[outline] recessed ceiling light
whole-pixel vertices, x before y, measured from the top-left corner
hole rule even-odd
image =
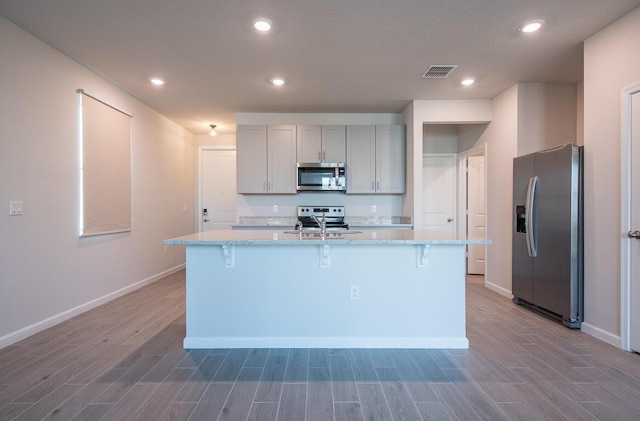
[[[162,79],[158,78],[151,78],[150,80],[152,84],[156,85],[157,86],[161,86],[167,83],[166,82],[166,81]]]
[[[253,20],[253,27],[258,31],[263,32],[267,32],[271,30],[273,25],[272,21],[268,19],[264,18],[257,18]]]
[[[542,26],[544,24],[544,20],[540,19],[536,19],[527,23],[521,27],[520,26],[520,31],[525,33],[529,33],[538,31]]]
[[[270,81],[273,85],[277,86],[281,86],[285,84],[285,79],[281,77],[272,77]]]
[[[462,85],[467,86],[472,85],[475,81],[475,79],[471,78],[467,78],[461,81],[461,83]]]

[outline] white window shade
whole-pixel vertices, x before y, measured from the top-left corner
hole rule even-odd
[[[131,231],[131,116],[87,94],[83,90],[78,90],[81,102],[82,140],[82,162],[81,166],[82,190],[81,236],[89,236]]]

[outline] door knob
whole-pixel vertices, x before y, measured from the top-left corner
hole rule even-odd
[[[629,238],[640,239],[640,231],[639,231],[635,230],[637,231],[632,231],[628,232],[628,236]]]
[[[449,218],[448,217],[447,222],[452,222],[453,220],[453,218]]]
[[[210,220],[205,218],[203,221],[204,223],[205,221],[205,223],[210,221]]]

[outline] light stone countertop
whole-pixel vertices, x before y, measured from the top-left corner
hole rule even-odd
[[[456,236],[444,231],[410,230],[368,230],[358,233],[340,234],[328,233],[324,238],[319,234],[303,234],[301,240],[297,233],[288,233],[284,231],[262,230],[213,230],[170,239],[164,241],[164,245],[206,246],[211,245],[319,245],[329,244],[374,245],[397,244],[440,245],[481,244],[490,244],[491,240],[476,238],[467,239],[463,236]]]

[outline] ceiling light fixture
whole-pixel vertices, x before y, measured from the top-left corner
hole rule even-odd
[[[273,24],[271,20],[264,18],[257,18],[253,20],[252,24],[254,28],[255,29],[260,32],[269,32],[272,28]]]
[[[150,80],[152,84],[153,84],[156,86],[162,86],[166,84],[166,81],[162,79],[158,78],[151,78]]]
[[[217,125],[212,124],[210,125],[211,129],[209,133],[210,136],[215,136],[217,135],[216,130]]]
[[[270,81],[273,85],[277,86],[281,86],[285,84],[285,79],[281,77],[272,77]]]
[[[532,21],[528,22],[520,28],[520,31],[526,33],[530,33],[538,31],[542,26],[544,24],[544,20],[540,19],[537,19]]]
[[[475,79],[471,78],[467,78],[463,80],[462,79],[461,84],[465,86],[469,86],[473,84],[475,81]]]

